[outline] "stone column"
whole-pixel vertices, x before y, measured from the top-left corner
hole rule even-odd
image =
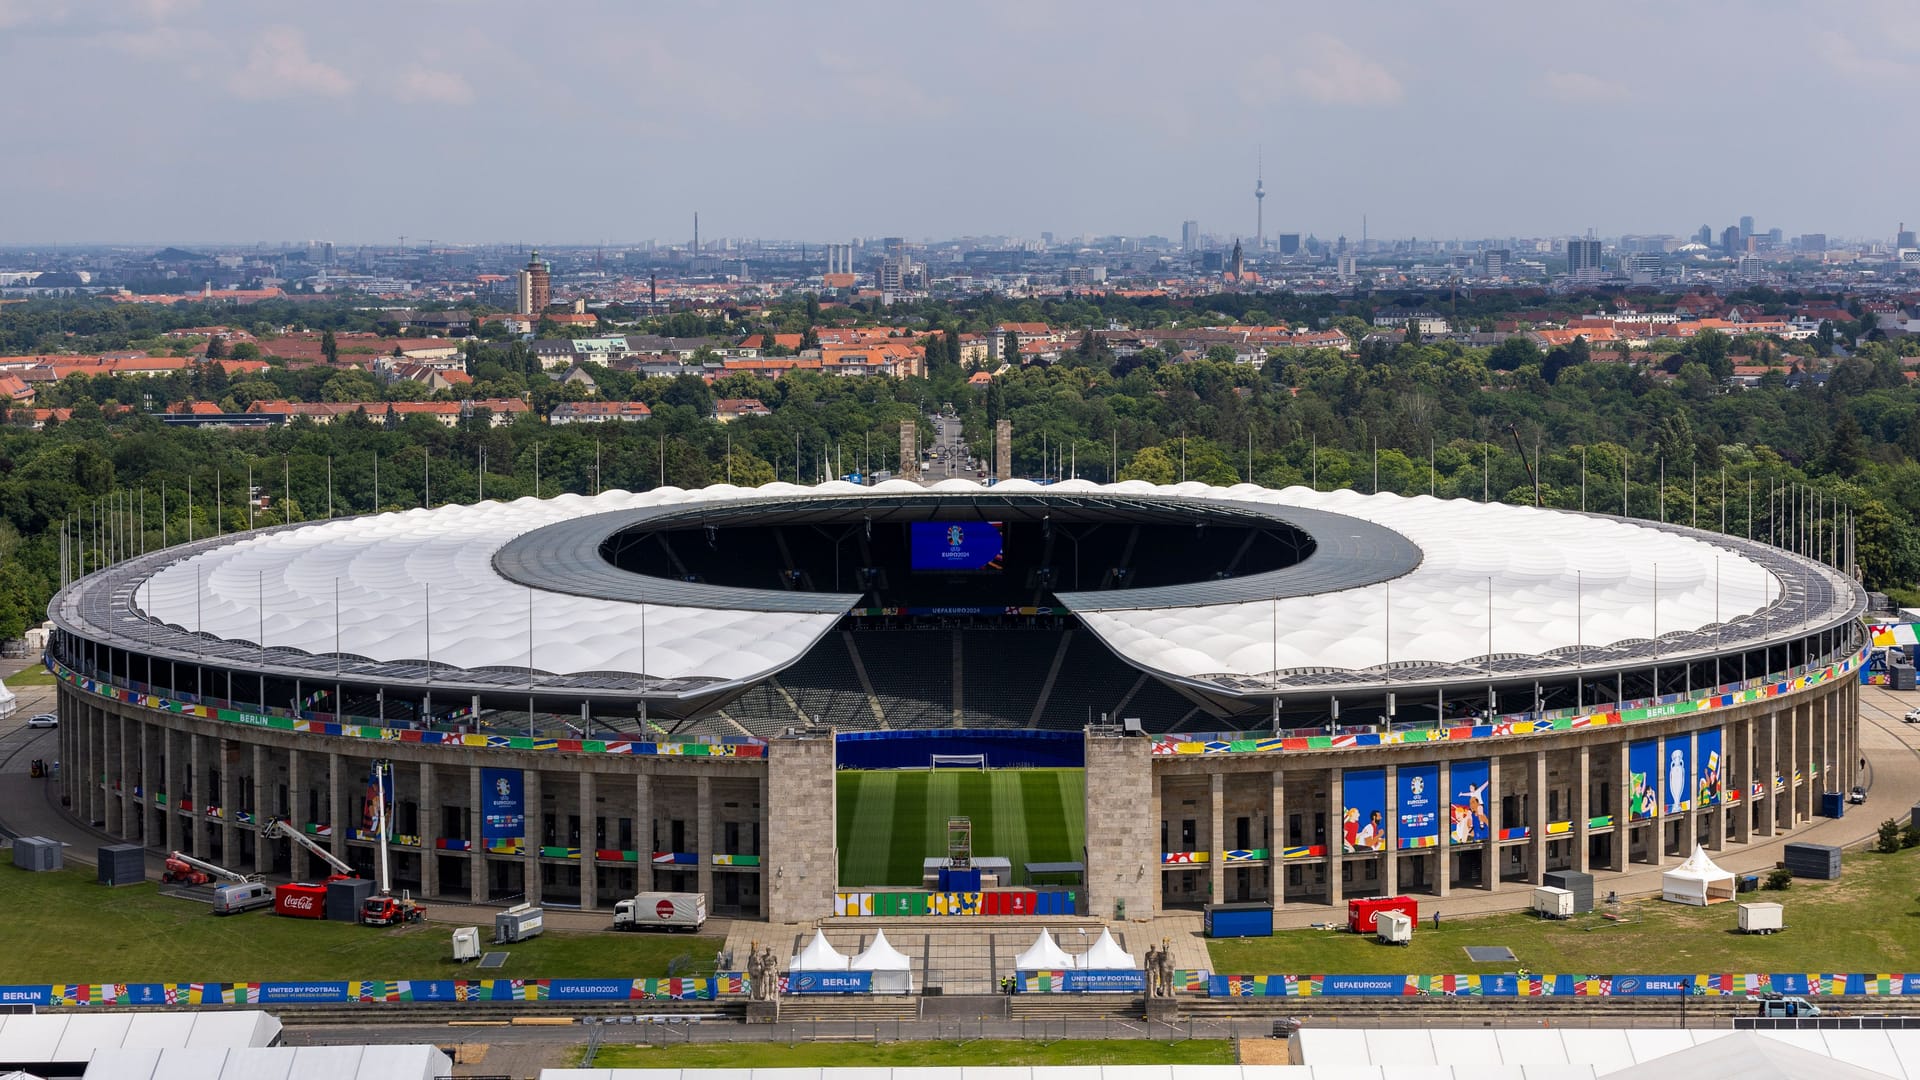
[[[1799,749],[1801,740],[1799,734],[1801,711],[1799,704],[1795,703],[1787,709],[1785,751],[1778,768],[1785,787],[1781,823],[1781,827],[1791,830],[1798,824],[1799,791],[1802,785],[1796,779],[1796,773],[1801,769]]]
[[[653,890],[654,874],[652,860],[654,852],[653,777],[652,772],[642,771],[636,775],[636,797],[634,827],[637,891],[649,891]],[[771,851],[773,809],[769,795],[763,790],[762,811],[767,820],[766,833]],[[763,907],[767,906],[770,883],[766,876],[773,871],[769,860],[763,860],[763,878],[762,887]]]
[[[583,769],[578,775],[579,795],[580,836],[578,841],[581,885],[581,911],[597,910],[597,890],[598,876],[595,829],[596,821],[596,781],[594,773]]]
[[[1776,787],[1777,763],[1778,711],[1770,710],[1762,717],[1756,718],[1756,735],[1761,743],[1757,749],[1755,767],[1760,774],[1765,807],[1757,825],[1762,837],[1773,837],[1777,830],[1781,797]]]
[[[1627,742],[1623,741],[1614,745],[1614,780],[1610,812],[1614,820],[1609,860],[1607,869],[1616,873],[1624,873],[1630,861],[1631,803],[1631,769]]]
[[[1571,790],[1572,801],[1573,871],[1585,873],[1590,871],[1590,820],[1593,815],[1591,809],[1591,757],[1589,744],[1583,743],[1576,750],[1574,757],[1577,774]]]
[[[203,856],[208,853],[210,845],[207,824],[206,804],[212,790],[209,783],[203,753],[203,738],[189,731],[186,736],[188,743],[189,781],[187,787],[192,808],[188,820],[188,842],[192,851]]]
[[[303,752],[297,749],[288,748],[288,782],[287,809],[290,828],[304,833],[308,820],[307,779]],[[314,872],[312,865],[314,861],[310,853],[300,845],[290,843],[290,872],[294,878],[300,879]],[[330,867],[321,873],[328,874],[333,872]]]
[[[1438,874],[1437,895],[1444,898],[1450,894],[1452,870],[1451,817],[1452,794],[1450,760],[1443,759],[1438,764],[1438,836],[1435,850]]]
[[[766,762],[769,777],[767,850],[782,853],[771,868],[769,916],[773,922],[800,923],[832,915],[837,881],[835,774],[835,743],[830,735],[772,739]],[[1152,915],[1152,894],[1141,889],[1135,870],[1149,845],[1141,811],[1147,793],[1148,739],[1087,739],[1087,820],[1113,822],[1115,827],[1087,837],[1087,878],[1090,902],[1101,915],[1111,911],[1116,900],[1124,900],[1130,918]]]
[[[267,850],[267,843],[259,834],[271,816],[267,805],[266,750],[265,745],[256,743],[252,748],[252,803],[255,835],[254,852],[255,873],[266,874],[272,870],[272,861]]]
[[[180,749],[183,734],[163,725],[158,728],[160,734],[161,772],[166,804],[159,808],[164,822],[162,832],[167,850],[183,850],[188,846],[184,840],[185,824],[181,812],[186,787],[183,764],[184,755]]]
[[[1545,870],[1548,819],[1547,776],[1547,758],[1545,750],[1535,750],[1532,755],[1529,799],[1530,803],[1528,854],[1528,881],[1535,886],[1543,884]]]
[[[1285,866],[1284,851],[1287,845],[1286,824],[1285,820],[1284,773],[1277,769],[1269,773],[1270,789],[1270,820],[1269,855],[1270,900],[1276,912],[1285,904]]]
[[[1327,812],[1329,824],[1326,862],[1329,891],[1329,905],[1337,908],[1344,901],[1344,869],[1345,863],[1343,769],[1336,767],[1328,769]]]
[[[123,838],[131,842],[141,842],[143,831],[139,822],[140,805],[134,794],[139,782],[136,774],[142,760],[141,752],[134,744],[136,733],[142,730],[141,726],[131,722],[125,714],[118,716],[120,733],[119,748],[120,773],[119,778],[119,796]]]
[[[1728,811],[1725,799],[1732,755],[1733,732],[1724,723],[1720,729],[1721,760],[1720,765],[1721,787],[1721,801],[1710,809],[1709,830],[1709,848],[1716,852],[1724,850],[1727,839],[1727,830],[1726,826]],[[1704,764],[1696,763],[1696,769],[1704,768]]]
[[[1224,862],[1226,849],[1224,839],[1224,774],[1216,771],[1210,775],[1209,857],[1207,903],[1222,903],[1226,899]]]
[[[542,900],[543,886],[541,875],[541,850],[544,839],[544,797],[541,771],[537,767],[523,770],[526,809],[524,865],[525,885],[525,902],[538,905]]]
[[[431,761],[422,761],[418,767],[420,860],[421,868],[421,892],[424,897],[439,896],[440,887],[438,873],[438,844],[441,834],[441,812],[435,767]]]
[[[365,822],[357,815],[349,815],[343,778],[345,758],[337,752],[329,752],[327,756],[328,774],[328,816],[332,829],[328,847],[335,857],[345,860],[348,848],[348,839],[353,829],[362,827]]]
[[[715,905],[716,899],[713,887],[713,860],[715,837],[711,776],[704,768],[696,777],[696,843],[698,864],[696,878],[697,890],[707,897],[710,909]]]
[[[1382,876],[1383,894],[1390,896],[1399,895],[1398,867],[1399,859],[1398,838],[1397,765],[1389,764],[1384,767],[1384,786],[1386,811],[1383,815],[1385,830],[1385,845],[1383,853],[1384,872]]]
[[[1500,774],[1500,758],[1495,755],[1488,758],[1488,785],[1486,799],[1486,811],[1488,819],[1488,834],[1484,843],[1482,888],[1491,892],[1499,887],[1501,863],[1500,835],[1504,827]]]
[[[164,830],[155,828],[155,819],[152,812],[155,792],[158,786],[156,762],[152,744],[152,733],[148,724],[136,720],[134,727],[139,739],[140,783],[140,796],[135,802],[140,815],[140,843],[150,848],[164,842]]]
[[[770,835],[770,782],[767,772],[763,768],[758,779],[761,845],[755,853],[760,856],[759,883],[758,895],[759,899],[758,914],[762,920],[769,918],[771,861],[768,857],[767,839]],[[640,813],[637,809],[635,827],[639,861],[636,877],[643,887],[650,884],[651,872],[647,838],[638,833]],[[641,774],[643,785],[646,777]]]
[[[491,879],[483,840],[485,803],[483,793],[481,766],[475,765],[467,769],[469,814],[466,831],[467,835],[472,902],[485,903],[491,899]]]
[[[1701,765],[1698,732],[1694,731],[1684,736],[1688,754],[1689,770],[1686,780],[1688,786],[1684,793],[1688,809],[1684,815],[1684,834],[1681,849],[1683,857],[1689,856],[1698,840],[1701,809],[1699,805],[1697,778]]]

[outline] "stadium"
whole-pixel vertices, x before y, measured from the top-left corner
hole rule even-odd
[[[257,835],[268,819],[287,819],[359,867],[374,857],[364,804],[372,761],[393,762],[395,881],[428,898],[605,908],[640,889],[701,890],[716,911],[794,922],[872,911],[875,889],[922,890],[926,864],[947,855],[947,818],[966,815],[1000,885],[1072,883],[1081,914],[1130,919],[1210,901],[1339,906],[1347,896],[1514,889],[1561,869],[1608,874],[1774,837],[1812,819],[1821,795],[1853,784],[1865,595],[1844,570],[1752,540],[1644,520],[1455,500],[1234,485],[887,483],[673,489],[441,507],[217,536],[128,559],[74,581],[53,600],[48,665],[61,683],[62,790],[76,814],[127,840],[292,878],[326,873],[301,850]]]

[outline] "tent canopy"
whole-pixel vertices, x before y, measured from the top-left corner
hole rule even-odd
[[[802,952],[790,962],[790,971],[847,971],[849,966],[848,958],[833,948],[826,938],[823,931],[816,930],[816,934]]]
[[[910,959],[893,947],[885,937],[884,931],[880,929],[866,949],[849,960],[849,969],[855,971],[910,971],[911,967]]]
[[[16,695],[0,680],[0,719],[13,713],[17,707]]]
[[[1132,955],[1121,949],[1111,936],[1110,930],[1103,928],[1101,935],[1089,950],[1079,958],[1079,967],[1089,970],[1140,970],[1141,966]]]
[[[1662,900],[1699,906],[1733,899],[1735,892],[1734,875],[1717,866],[1697,843],[1692,854],[1684,862],[1664,874],[1662,880]]]
[[[1606,1074],[1603,1080],[1622,1080],[1653,1075],[1684,1076],[1741,1077],[1750,1080],[1885,1080],[1888,1074],[1866,1068],[1753,1031],[1737,1031],[1722,1037],[1643,1062],[1632,1068]]]
[[[1054,940],[1048,930],[1043,929],[1034,944],[1015,959],[1014,968],[1021,971],[1042,971],[1074,969],[1076,965],[1075,958],[1064,952]]]

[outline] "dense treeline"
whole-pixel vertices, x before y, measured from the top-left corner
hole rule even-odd
[[[1278,352],[1261,369],[1217,357],[1178,364],[1156,350],[1120,359],[1089,335],[1058,365],[1012,372],[979,389],[952,360],[945,336],[1007,319],[1096,326],[1125,314],[1089,300],[1017,307],[989,299],[965,310],[930,304],[891,313],[908,333],[932,342],[926,379],[728,376],[714,384],[593,369],[605,396],[647,400],[655,414],[648,422],[552,428],[532,417],[496,428],[483,409],[451,430],[424,416],[385,426],[359,413],[326,425],[238,431],[173,429],[140,412],[104,419],[98,404],[117,400],[137,409],[178,396],[360,400],[383,389],[359,373],[276,369],[239,381],[209,371],[168,380],[75,380],[53,392],[76,407],[73,419],[42,432],[0,427],[0,638],[39,620],[60,575],[59,528],[83,521],[88,567],[99,559],[95,521],[106,498],[139,507],[133,547],[248,526],[342,514],[487,498],[731,482],[744,485],[896,468],[897,422],[953,404],[976,448],[999,417],[1012,421],[1016,475],[1295,484],[1532,503],[1563,507],[1635,514],[1765,536],[1776,521],[1769,493],[1783,485],[1810,485],[1852,510],[1867,585],[1902,592],[1920,579],[1920,549],[1910,526],[1920,512],[1920,393],[1907,382],[1894,344],[1860,340],[1819,385],[1769,374],[1755,390],[1725,389],[1735,351],[1764,357],[1775,345],[1704,334],[1646,364],[1619,363],[1579,345],[1544,354],[1521,339],[1490,350],[1440,343],[1371,341],[1356,354]],[[529,393],[539,407],[579,392],[548,381],[522,345],[476,342],[469,360],[473,397]],[[168,328],[234,321],[235,312],[104,307],[112,327],[65,339],[71,349],[126,348]],[[1325,298],[1231,297],[1250,324],[1283,317],[1297,325],[1356,318]],[[735,331],[872,318],[870,313],[797,301]],[[721,426],[710,418],[714,397],[759,397],[774,413]],[[0,314],[0,341],[8,338],[45,311]],[[1132,307],[1207,322],[1221,321],[1155,300]],[[354,312],[320,311],[349,329]],[[249,472],[265,507],[246,501]],[[1806,358],[1780,354],[1783,371]],[[155,310],[170,317],[131,325]]]

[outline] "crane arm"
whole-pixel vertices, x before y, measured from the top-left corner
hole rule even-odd
[[[1516,424],[1509,424],[1508,429],[1535,491],[1535,507],[1539,506],[1538,480],[1533,462],[1529,460],[1527,453],[1521,442]]]
[[[167,857],[169,862],[178,862],[204,872],[213,877],[230,883],[243,884],[256,879],[207,861],[199,859],[180,851],[171,851]]]
[[[275,839],[283,837],[303,847],[316,857],[327,863],[338,873],[344,876],[355,876],[354,869],[283,819],[273,819],[261,832],[262,839]]]

